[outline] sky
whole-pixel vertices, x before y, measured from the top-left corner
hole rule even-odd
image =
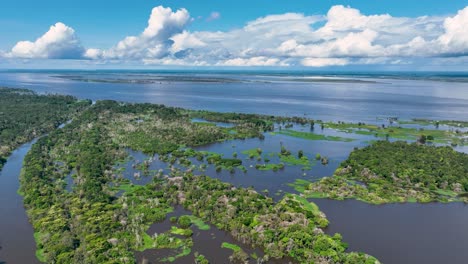
[[[90,0],[2,0],[0,11],[0,68],[157,68],[260,68],[321,69],[439,70],[468,71],[468,0],[350,0],[346,1],[324,0],[243,0],[231,1],[209,0],[134,0],[130,1]]]

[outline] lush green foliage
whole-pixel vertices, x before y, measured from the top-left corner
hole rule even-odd
[[[278,203],[249,188],[239,188],[205,176],[193,176],[191,170],[185,172],[175,169],[166,178],[158,178],[144,186],[133,185],[117,177],[114,165],[116,160],[123,160],[127,154],[124,148],[129,147],[151,153],[168,154],[165,158],[183,158],[187,155],[209,159],[219,166],[238,166],[243,161],[218,157],[211,153],[201,153],[188,149],[178,154],[182,144],[190,146],[238,137],[255,136],[266,129],[265,123],[252,123],[252,119],[242,120],[235,126],[238,133],[234,135],[219,127],[192,124],[186,112],[180,109],[148,104],[124,104],[111,101],[101,101],[85,110],[68,125],[38,140],[26,157],[21,177],[21,189],[28,215],[37,233],[38,254],[46,263],[135,263],[133,252],[154,248],[169,248],[177,250],[177,255],[166,260],[171,261],[191,253],[192,244],[191,233],[187,227],[193,224],[202,229],[210,228],[203,221],[208,222],[228,231],[241,242],[262,248],[266,252],[265,259],[288,257],[298,262],[345,263],[376,263],[375,258],[359,253],[348,253],[340,235],[330,236],[321,231],[329,223],[316,206],[298,195],[287,195]],[[150,235],[145,232],[150,224],[163,220],[176,202],[193,211],[194,216],[183,216],[178,219],[179,226],[160,234]],[[74,185],[71,192],[65,189],[65,176],[74,171]],[[248,257],[242,250],[233,253],[232,260],[243,260]],[[196,260],[206,264],[206,260],[198,256]]]
[[[287,195],[280,202],[275,204],[271,199],[259,194],[252,189],[236,188],[229,184],[204,176],[193,176],[189,173],[182,176],[174,177],[169,182],[160,182],[161,188],[165,188],[164,194],[168,195],[167,199],[182,204],[196,215],[224,230],[228,230],[239,241],[263,248],[266,254],[264,259],[289,257],[301,263],[321,262],[326,263],[366,263],[378,263],[375,259],[363,254],[345,252],[346,246],[341,241],[341,235],[330,236],[323,233],[322,228],[326,227],[328,222],[323,214],[319,211],[317,206],[297,195]]]
[[[333,177],[325,178],[318,182],[311,184],[308,189],[309,194],[318,193],[324,196],[337,199],[350,198],[355,198],[373,203],[416,201],[424,202],[435,201],[455,201],[463,198],[468,190],[468,154],[458,152],[449,147],[440,147],[428,146],[414,143],[378,141],[372,145],[352,152],[347,160],[343,162]]]
[[[79,101],[75,98],[70,96],[54,95],[38,95],[30,90],[16,89],[0,88],[0,170],[6,161],[6,157],[17,147],[21,144],[25,143],[58,127],[59,125],[72,118],[75,113],[90,105],[90,101]]]

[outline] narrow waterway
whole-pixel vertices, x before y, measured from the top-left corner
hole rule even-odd
[[[26,263],[30,264],[39,263],[35,255],[36,246],[33,235],[34,231],[32,226],[29,222],[23,204],[23,198],[17,193],[19,186],[19,177],[23,162],[25,156],[35,142],[35,140],[21,146],[12,153],[8,159],[0,174],[0,264],[21,263]]]

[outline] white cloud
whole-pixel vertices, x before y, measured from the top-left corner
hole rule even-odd
[[[301,61],[302,66],[315,67],[335,66],[343,66],[348,64],[350,62],[346,59],[340,58],[306,58]]]
[[[149,58],[156,59],[165,57],[169,54],[169,50],[174,41],[171,38],[183,31],[186,26],[190,21],[190,15],[186,9],[180,9],[174,12],[169,8],[158,6],[153,9],[148,21],[148,25],[142,33],[138,36],[129,36],[122,40],[114,47],[108,50],[99,51],[94,49],[88,50],[87,54],[91,58],[96,58],[96,56],[106,59],[121,59],[126,60],[145,59]]]
[[[92,59],[98,59],[102,57],[103,53],[101,50],[97,49],[90,48],[92,49],[87,49],[84,55],[84,57]]]
[[[452,54],[461,54],[468,55],[468,7],[463,8],[465,9],[459,11],[454,17],[449,17],[445,19],[444,23],[445,33],[438,38],[438,40],[442,46],[442,50],[447,53]]]
[[[57,23],[43,36],[34,42],[19,42],[11,51],[3,56],[25,58],[77,58],[82,57],[97,61],[142,63],[154,65],[235,66],[303,66],[311,67],[338,66],[353,64],[403,64],[424,59],[430,61],[440,58],[468,56],[468,6],[450,17],[426,16],[413,18],[405,17],[394,17],[389,14],[366,15],[354,8],[338,5],[330,8],[326,15],[307,15],[299,13],[290,13],[269,15],[247,22],[245,26],[227,31],[189,31],[187,25],[198,22],[191,17],[186,9],[174,10],[160,6],[153,8],[146,28],[139,35],[126,37],[110,49],[83,49],[73,30],[61,23]],[[214,11],[207,20],[220,19],[220,14]],[[453,63],[465,61],[454,59]]]
[[[59,59],[76,59],[81,58],[84,52],[84,49],[81,45],[79,40],[75,34],[74,29],[60,22],[50,27],[49,31],[39,38],[34,42],[28,41],[20,41],[14,46],[8,56],[20,58],[36,58]]]
[[[173,43],[171,47],[171,51],[174,53],[184,50],[189,49],[206,46],[206,43],[205,43],[192,34],[186,31],[183,32],[174,36],[170,38],[172,39]]]
[[[235,58],[220,62],[216,65],[221,66],[233,66],[237,67],[256,66],[289,66],[285,63],[280,61],[279,59],[275,58],[270,58],[262,56],[257,56],[259,57],[243,58]]]

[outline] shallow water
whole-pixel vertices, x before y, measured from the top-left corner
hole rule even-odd
[[[19,177],[24,157],[35,141],[34,141],[21,146],[12,153],[0,173],[0,263],[32,263],[39,263],[35,255],[36,245],[33,236],[34,232],[32,226],[29,222],[23,204],[23,199],[17,192],[19,185]]]

